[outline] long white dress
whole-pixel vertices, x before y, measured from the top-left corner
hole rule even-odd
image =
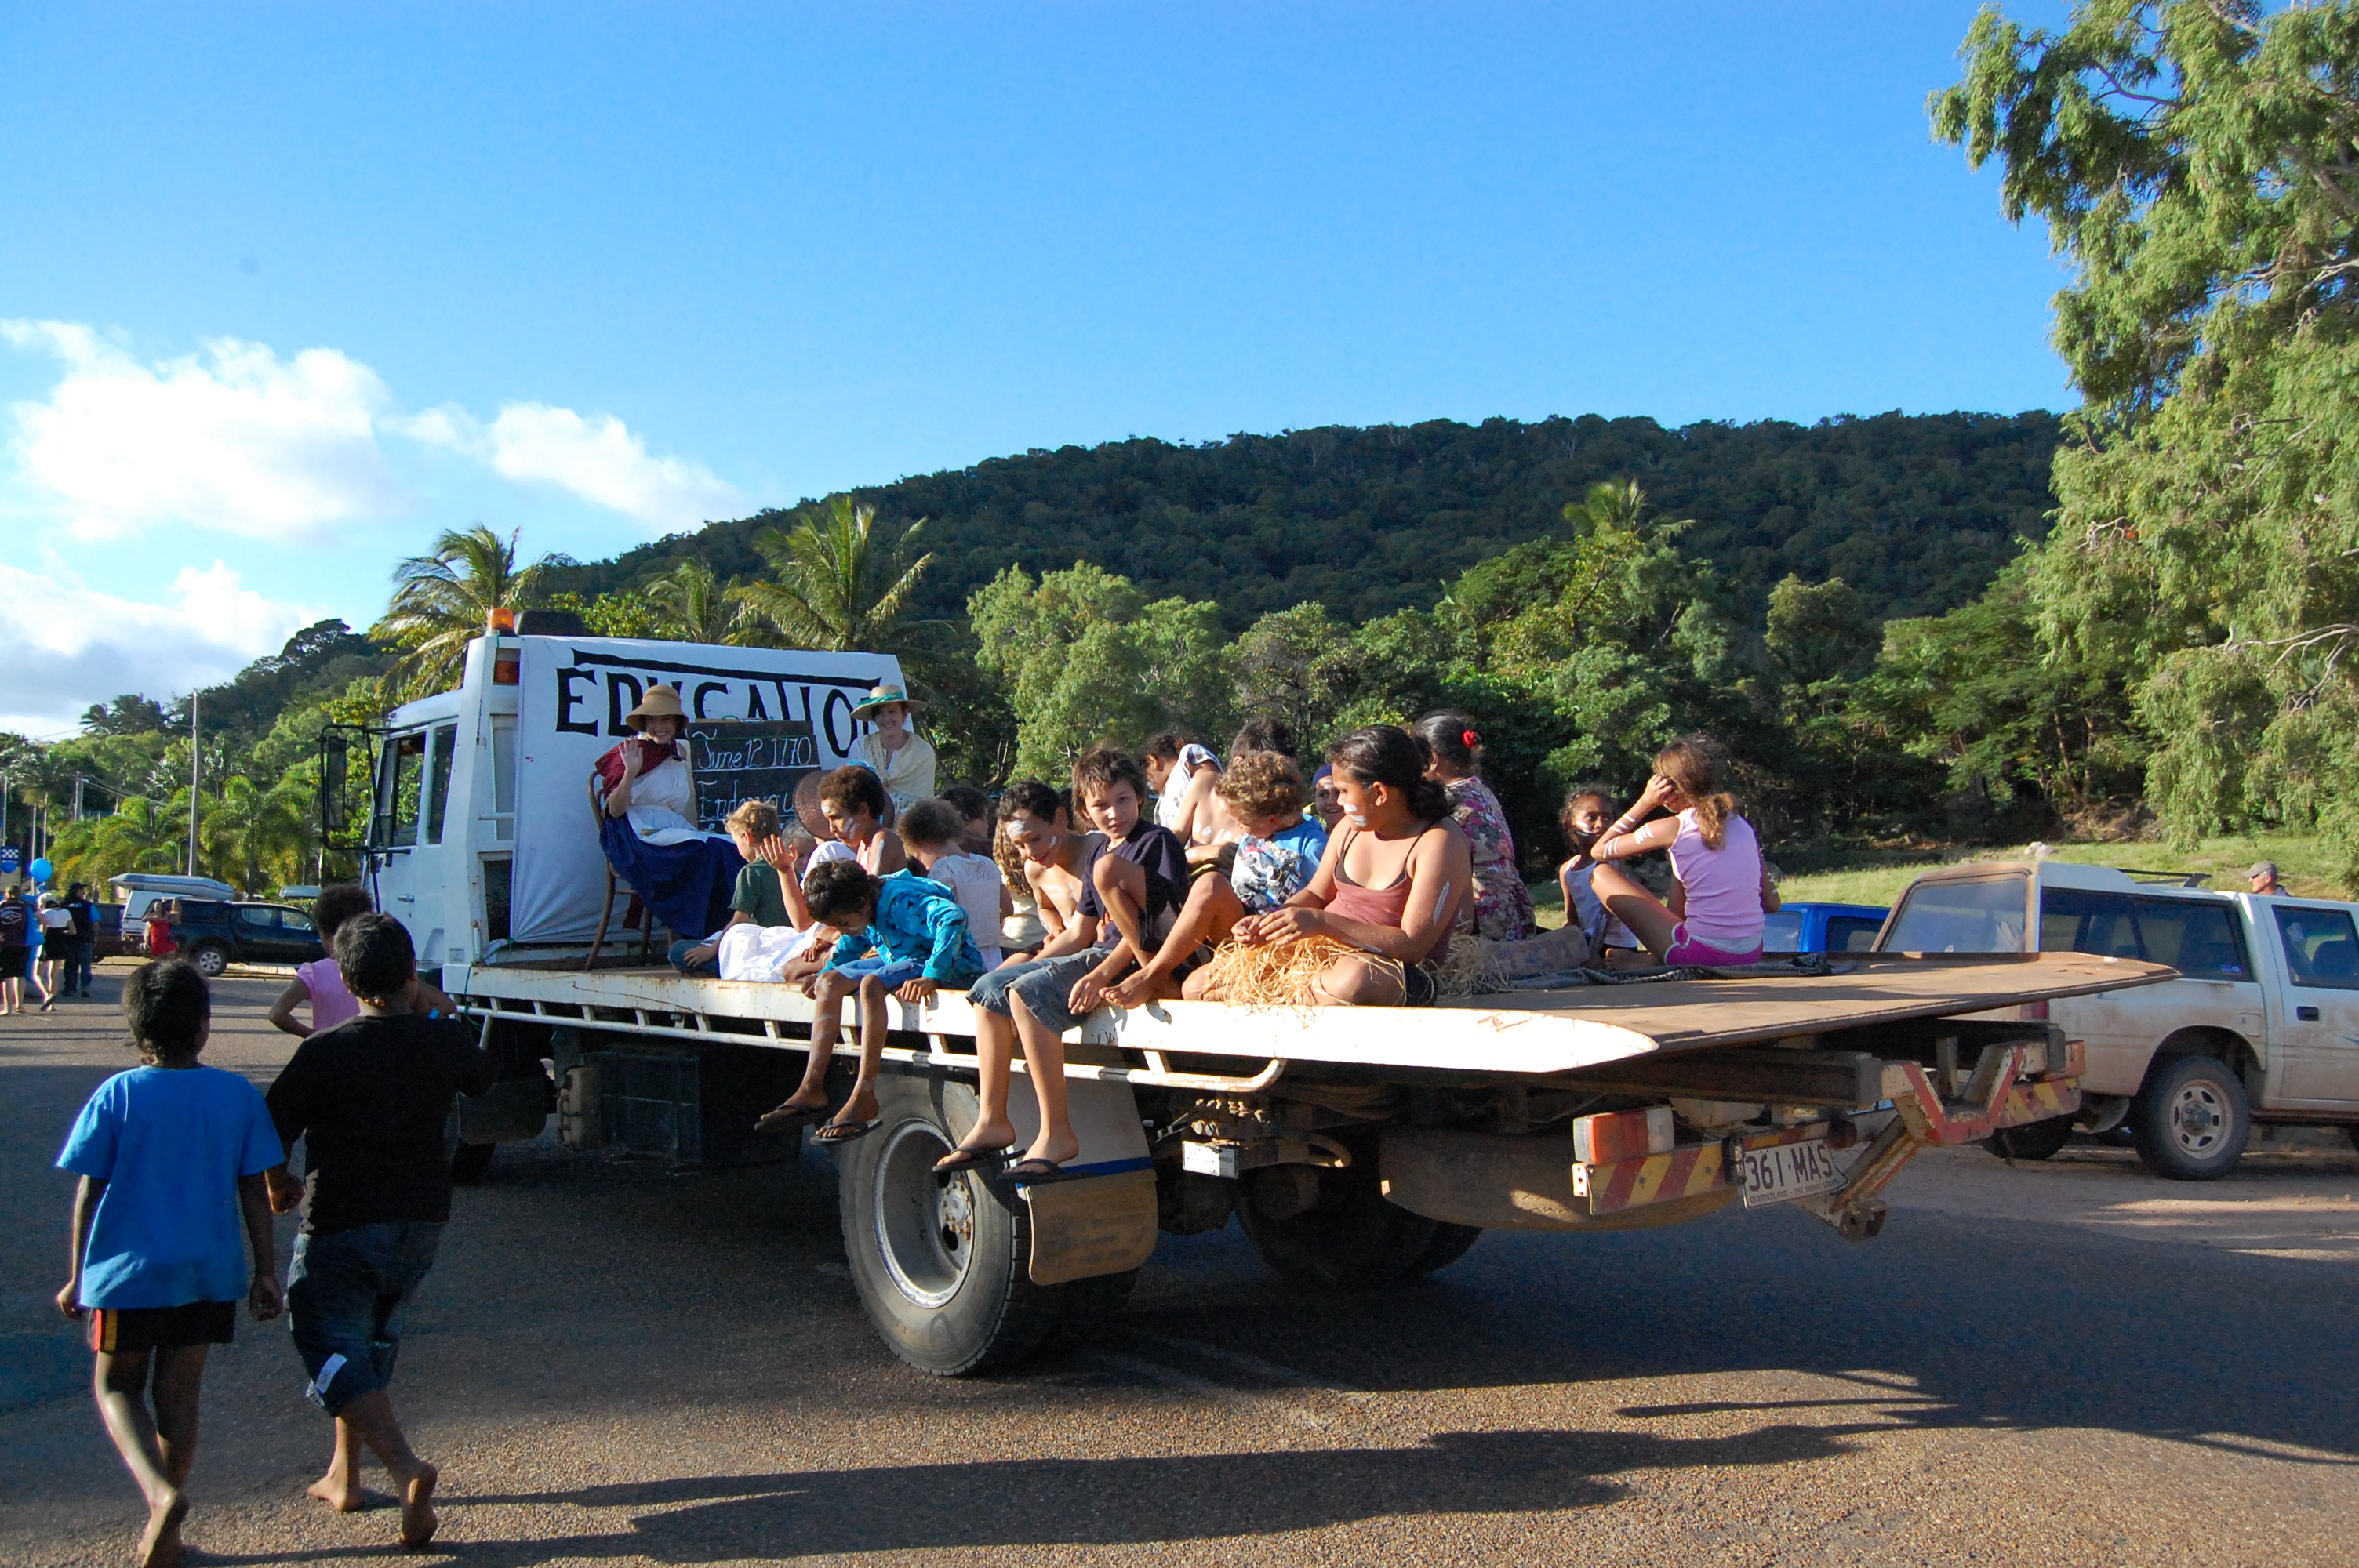
[[[703,833],[696,826],[692,816],[695,806],[692,778],[686,764],[675,756],[641,773],[631,785],[631,802],[625,816],[638,838],[645,842],[665,847],[714,836]]]

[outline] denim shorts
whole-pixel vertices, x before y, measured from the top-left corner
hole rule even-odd
[[[969,988],[967,995],[971,1007],[1012,1018],[1012,997],[1021,997],[1034,1017],[1060,1035],[1080,1025],[1081,1019],[1067,1007],[1071,988],[1082,977],[1104,961],[1111,949],[1098,946],[1079,953],[1003,967],[984,975]]]
[[[924,977],[925,961],[921,959],[889,959],[880,955],[873,954],[861,958],[829,966],[832,970],[856,980],[875,978],[886,990],[893,990],[910,980]]]
[[[389,1386],[398,1348],[402,1309],[433,1264],[445,1226],[440,1222],[393,1222],[298,1236],[286,1293],[294,1341],[311,1380],[308,1394],[333,1416],[357,1399]]]

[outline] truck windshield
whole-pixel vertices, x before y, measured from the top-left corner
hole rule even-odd
[[[1896,952],[2021,952],[2025,950],[2026,877],[2019,873],[1995,877],[1918,882],[1907,891],[1881,950]]]

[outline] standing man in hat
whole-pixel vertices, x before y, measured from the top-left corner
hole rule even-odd
[[[886,683],[874,687],[865,700],[852,710],[854,720],[873,720],[875,729],[855,741],[851,760],[874,771],[884,784],[896,816],[917,801],[934,795],[937,761],[935,748],[910,727],[914,711],[923,704],[912,701],[900,683]]]
[[[2279,880],[2278,869],[2273,860],[2260,860],[2252,865],[2247,874],[2250,892],[2256,894],[2279,895],[2286,892]]]

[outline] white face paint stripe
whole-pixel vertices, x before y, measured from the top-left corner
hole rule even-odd
[[[1432,918],[1436,923],[1440,921],[1450,899],[1453,884],[1447,881],[1443,881],[1433,907]]]

